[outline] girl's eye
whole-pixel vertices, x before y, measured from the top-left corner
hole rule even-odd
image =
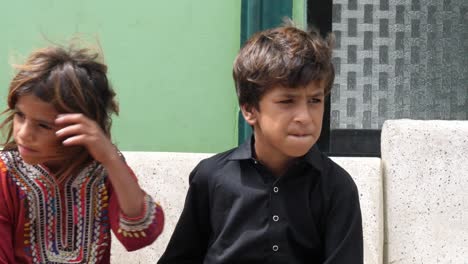
[[[24,114],[22,112],[16,111],[14,113],[14,117],[22,119],[24,119]]]
[[[322,102],[322,100],[317,98],[314,98],[310,100],[310,103],[314,103],[313,104]]]
[[[40,122],[39,127],[49,130],[53,129],[48,125],[46,124],[41,124]]]

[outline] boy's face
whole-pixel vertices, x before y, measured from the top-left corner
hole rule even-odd
[[[280,86],[276,86],[266,92],[260,100],[259,105],[259,109],[242,107],[243,114],[247,122],[254,127],[255,143],[255,148],[258,159],[262,161],[279,162],[286,162],[294,158],[305,155],[318,139],[320,135],[324,110],[324,91],[323,82],[317,81],[313,81],[304,87],[292,88],[288,88]]]

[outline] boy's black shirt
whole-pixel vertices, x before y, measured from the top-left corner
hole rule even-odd
[[[190,175],[190,184],[183,211],[165,252],[158,263],[165,264],[203,263],[207,264],[236,263],[336,263],[357,264],[363,263],[363,244],[361,215],[357,188],[349,174],[323,154],[314,146],[307,154],[292,165],[286,174],[281,177],[274,177],[271,172],[253,158],[251,140],[247,140],[244,144],[227,152],[221,153],[200,162]]]

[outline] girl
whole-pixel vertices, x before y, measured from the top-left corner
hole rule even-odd
[[[164,218],[160,206],[140,188],[133,173],[111,141],[111,114],[119,112],[114,98],[115,94],[106,77],[107,66],[98,61],[98,56],[87,49],[51,47],[34,51],[23,65],[18,66],[19,71],[13,79],[9,87],[7,117],[0,127],[7,130],[6,141],[0,155],[0,263],[110,263],[110,228],[128,251],[136,250],[152,243],[162,231]]]

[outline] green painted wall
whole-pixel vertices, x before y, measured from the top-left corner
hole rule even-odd
[[[109,70],[109,77],[118,94],[121,110],[120,116],[114,119],[113,138],[121,150],[148,151],[204,152],[218,152],[237,145],[237,105],[231,73],[232,63],[239,48],[240,38],[240,1],[198,0],[159,1],[141,0],[136,2],[104,0],[83,0],[79,1],[63,0],[17,0],[4,2],[0,11],[0,88],[0,97],[3,109],[8,84],[13,75],[11,64],[20,62],[34,49],[55,42],[62,43],[76,33],[83,33],[86,39],[99,39]]]
[[[305,29],[306,21],[307,21],[306,12],[306,0],[293,0],[292,11],[292,13],[293,19],[298,27]]]

